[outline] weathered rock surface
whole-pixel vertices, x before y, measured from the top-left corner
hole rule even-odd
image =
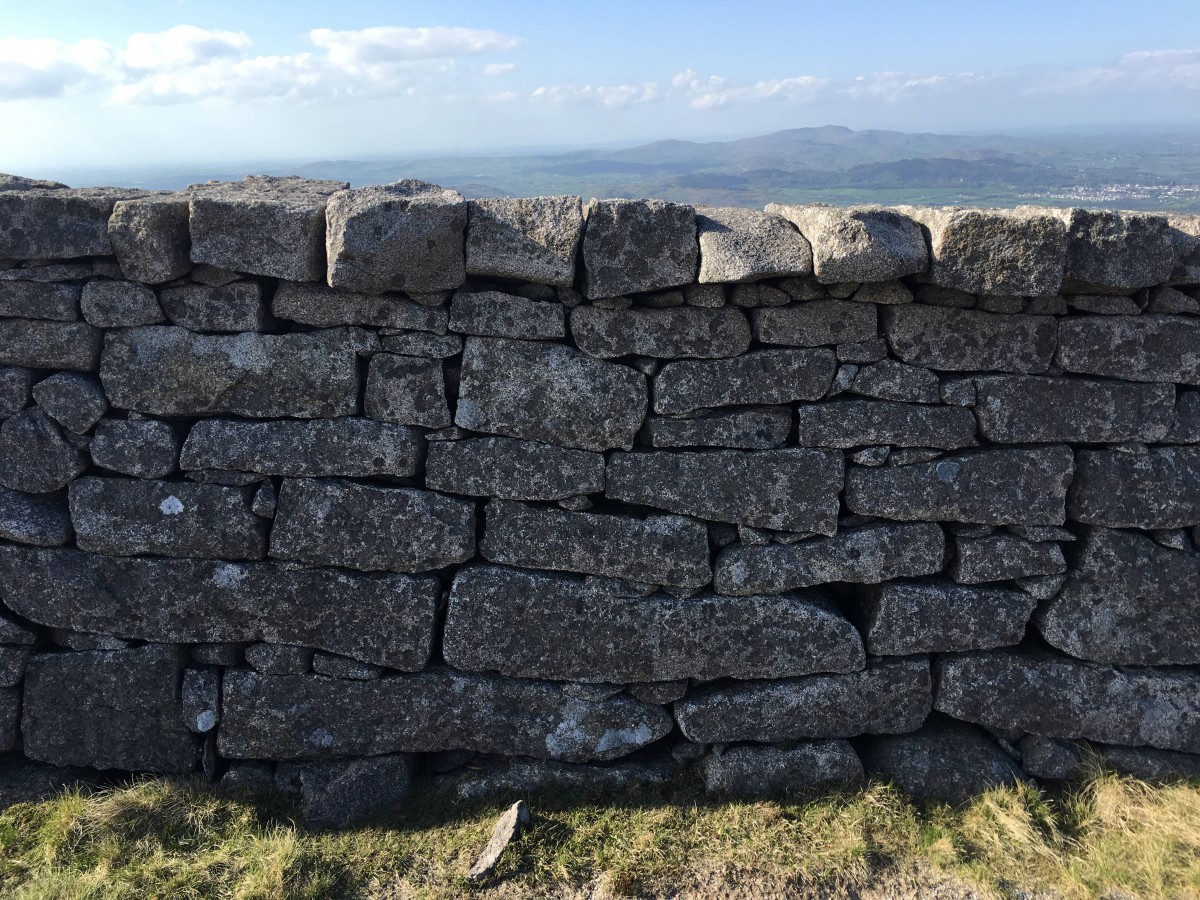
[[[677,679],[768,678],[822,672],[853,672],[863,667],[862,643],[854,627],[815,595],[731,598],[710,594],[682,600],[658,594],[634,602],[596,596],[577,578],[487,566],[463,570],[454,581],[445,629],[444,654],[448,664],[465,671],[494,671],[504,675],[565,681],[606,682],[668,681]]]
[[[87,282],[82,288],[81,305],[83,318],[90,324],[99,328],[127,327],[158,324],[166,320],[158,300],[153,291],[141,284],[131,281],[118,281],[96,280]]]
[[[582,202],[577,196],[529,198],[485,198],[468,201],[468,222],[466,244],[466,271],[468,275],[515,279],[570,288],[574,281],[576,256],[584,225]]]
[[[491,875],[499,864],[504,852],[519,836],[524,827],[531,821],[531,814],[523,800],[518,800],[504,812],[496,822],[487,844],[468,872],[468,878],[476,881],[484,879]]]
[[[464,352],[455,423],[465,428],[586,450],[604,450],[612,447],[631,448],[648,404],[645,376],[627,367],[594,359],[566,347],[536,342],[470,337]]]
[[[1053,316],[1013,315],[919,304],[908,304],[880,308],[881,322],[889,347],[904,362],[946,371],[994,371],[1018,374],[1039,374],[1049,369],[1056,348],[1058,323]]]
[[[836,366],[835,356],[830,350],[765,350],[748,353],[735,359],[712,361],[681,361],[665,365],[654,381],[654,411],[661,414],[681,414],[704,408],[756,404],[779,404],[822,398],[829,390]]]
[[[956,555],[949,568],[950,578],[961,584],[974,584],[1049,575],[1058,575],[1068,570],[1060,545],[1055,542],[1032,542],[1013,535],[995,534],[977,538],[956,538]]]
[[[245,649],[245,661],[258,673],[268,675],[300,675],[310,673],[315,653],[310,648],[293,645],[269,643],[255,643]],[[393,665],[394,668],[407,668]],[[360,656],[362,651],[356,651]]]
[[[0,316],[69,322],[78,320],[81,289],[78,285],[29,281],[0,281]]]
[[[835,786],[863,779],[863,768],[857,754],[847,741],[830,740],[784,747],[743,745],[713,751],[702,759],[700,767],[707,792],[736,797],[768,796]]]
[[[1067,492],[1076,465],[1070,447],[1058,445],[1034,450],[989,449],[945,457],[935,461],[883,468],[852,468],[848,471],[844,502],[852,512],[902,520],[952,521],[991,524],[1057,525],[1065,524]]]
[[[959,719],[973,722],[1003,733],[1022,731],[1047,737],[1080,738],[1131,746],[1141,745],[1192,752],[1200,752],[1200,677],[1190,669],[1115,668],[1048,654],[994,651],[941,657],[937,663],[938,675],[935,708]]]
[[[0,367],[0,420],[9,418],[26,407],[29,401],[35,373],[26,368]]]
[[[742,410],[721,410],[689,419],[649,416],[639,435],[639,440],[657,448],[702,447],[724,447],[753,450],[778,448],[784,444],[791,430],[792,412],[788,407],[767,407]]]
[[[976,420],[970,410],[956,407],[912,404],[887,400],[840,399],[813,404],[800,404],[798,408],[798,441],[801,447],[849,448],[879,445],[956,449],[975,445]]]
[[[460,194],[422,181],[404,180],[395,183],[341,192],[331,197],[327,212],[328,283],[331,287],[376,294],[388,291],[427,292],[455,289],[465,281],[464,233],[467,223],[467,202]]]
[[[250,332],[262,330],[266,322],[267,311],[262,294],[262,286],[256,281],[238,281],[220,287],[192,284],[164,288],[160,294],[161,307],[173,324],[198,332]]]
[[[1195,613],[1196,585],[1200,584],[1200,552],[1168,549],[1144,534],[1090,528],[1084,538],[1081,553],[1059,594],[1040,610],[1035,621],[1044,638],[1053,646],[1076,657],[1117,665],[1200,665],[1200,624]]]
[[[449,326],[455,333],[524,339],[552,339],[564,337],[566,333],[565,308],[560,302],[537,301],[496,291],[475,293],[456,292],[450,306]]]
[[[273,759],[318,758],[459,749],[580,762],[617,759],[668,734],[673,724],[667,711],[620,696],[595,703],[571,698],[560,685],[463,673],[435,667],[422,673],[355,682],[313,676],[271,677],[235,669],[226,675],[218,748],[223,756],[235,759]]]
[[[517,500],[554,500],[602,492],[604,488],[604,457],[599,453],[561,448],[553,445],[502,437],[433,442],[430,446],[426,463],[426,486],[435,490],[472,496],[491,496]]]
[[[585,275],[584,295],[590,299],[613,297],[629,293],[646,292],[689,284],[696,279],[699,253],[696,219],[693,207],[657,200],[601,200],[588,203],[585,209],[586,223],[582,246]]]
[[[438,360],[402,356],[381,352],[372,357],[369,366],[364,404],[367,417],[378,421],[435,428],[445,428],[453,422],[447,400],[443,364]]]
[[[848,391],[852,393],[877,399],[916,403],[935,404],[940,403],[940,383],[936,374],[927,369],[881,358],[878,362],[861,366]],[[841,349],[839,348],[839,359],[845,359]],[[886,346],[880,353],[881,357],[886,354]]]
[[[271,557],[318,565],[332,565],[368,571],[424,572],[467,561],[475,552],[475,510],[472,502],[413,488],[385,488],[336,480],[290,479],[283,483],[271,539]]]
[[[287,416],[298,418],[325,418],[356,414],[358,410],[359,377],[354,337],[345,329],[278,335],[247,333],[232,335],[200,335],[179,327],[161,326],[110,332],[105,341],[100,377],[112,406],[162,416],[200,416],[227,413],[256,418]]]
[[[837,529],[839,498],[843,483],[844,462],[840,452],[788,448],[777,450],[751,451],[728,450],[612,453],[607,464],[605,494],[610,498],[706,519],[783,530],[833,534]]]
[[[1120,528],[1167,529],[1200,525],[1200,447],[1135,447],[1110,450],[1081,450],[1077,452],[1077,470],[1068,495],[1067,509],[1070,519],[1088,524]]]
[[[62,323],[50,321],[13,318],[0,320],[0,365],[36,368],[94,371],[99,363],[103,332],[87,323],[79,322]]]
[[[216,668],[186,668],[183,673],[181,692],[181,717],[186,727],[195,734],[204,734],[211,732],[219,723],[220,703],[220,670]]]
[[[381,340],[383,351],[403,355],[428,358],[443,359],[461,354],[463,350],[464,340],[461,335],[453,334],[439,335],[409,332],[404,334],[384,335]]]
[[[272,312],[279,318],[317,327],[366,326],[394,329],[407,329],[444,334],[448,326],[448,312],[442,307],[430,307],[396,296],[383,296],[332,289],[323,285],[282,282],[272,301]]]
[[[25,410],[5,420],[0,426],[0,458],[5,462],[0,467],[0,484],[13,490],[36,494],[49,493],[61,489],[88,468],[87,456],[64,440],[59,426],[41,410],[35,408]]]
[[[1069,230],[1066,265],[1064,276],[1065,289],[1074,292],[1130,293],[1139,288],[1166,283],[1175,266],[1175,248],[1166,217],[1141,213],[1074,209],[1061,212]]]
[[[56,189],[35,188],[21,191],[8,190],[0,191],[0,259],[22,260],[59,259],[110,255],[113,251],[108,232],[109,217],[117,201],[142,196],[145,192],[135,190],[110,188]]]
[[[1111,746],[1102,748],[1101,755],[1104,763],[1120,774],[1155,783],[1161,783],[1184,779],[1193,779],[1200,774],[1200,755],[1142,747],[1123,747]]]
[[[719,593],[736,596],[781,593],[793,589],[834,582],[875,583],[895,578],[934,574],[942,569],[946,538],[937,524],[908,524],[874,523],[854,528],[844,528],[830,538],[816,538],[798,543],[755,546],[738,544],[725,548],[717,558],[714,571],[714,586]]]
[[[795,305],[756,308],[751,314],[755,339],[767,344],[810,347],[861,342],[874,339],[878,333],[876,307],[872,304],[855,303],[842,300],[815,300]]]
[[[38,406],[61,425],[76,434],[83,434],[93,427],[108,409],[108,404],[100,384],[92,377],[74,372],[62,372],[51,376],[33,386],[32,395]]]
[[[394,814],[401,809],[413,786],[414,760],[410,754],[391,754],[360,759],[327,760],[299,765],[290,773],[299,784],[302,816],[307,827],[319,829],[343,829],[364,824],[389,813]]]
[[[700,254],[699,283],[730,283],[755,281],[760,279],[806,275],[812,272],[812,251],[808,242],[791,223],[779,216],[741,208],[699,207],[696,216]]]
[[[151,284],[169,282],[188,273],[191,268],[190,203],[184,194],[152,195],[137,199],[116,201],[108,224],[108,235],[121,270],[129,280]]]
[[[650,516],[642,520],[624,516],[536,508],[512,501],[494,499],[488,503],[485,515],[486,527],[479,553],[490,562],[516,566],[593,574],[684,588],[698,588],[710,582],[712,574],[709,564],[707,530],[703,524],[681,516]]]
[[[1057,362],[1068,372],[1114,377],[1137,382],[1175,382],[1200,386],[1200,323],[1183,317],[1144,314],[1137,316],[1093,316],[1068,318],[1060,324]]]
[[[250,509],[253,490],[202,484],[135,479],[85,477],[72,482],[69,493],[72,520],[80,550],[117,556],[148,554],[179,557],[243,560],[263,558],[266,550],[266,526]]]
[[[921,226],[896,210],[873,206],[838,208],[817,205],[797,206],[768,204],[766,212],[780,215],[796,225],[812,246],[814,273],[822,284],[887,281],[927,270],[929,263],[929,256]]]
[[[68,509],[60,497],[52,497],[41,494],[30,494],[16,491],[0,486],[0,539],[19,543],[46,547],[61,546],[70,540],[72,532]]]
[[[606,309],[594,306],[578,306],[571,311],[571,332],[579,348],[589,355],[605,359],[633,354],[668,359],[691,357],[706,359],[734,357],[746,351],[751,341],[750,327],[743,313],[737,307],[725,306],[713,309],[689,306],[656,309],[652,308]]]
[[[1178,391],[1173,421],[1167,434],[1162,440],[1166,443],[1200,443],[1200,391]],[[3,370],[0,370],[0,385],[3,381]]]
[[[151,419],[130,420],[104,419],[98,423],[88,450],[95,465],[127,475],[151,479],[163,478],[177,471],[182,440],[173,426],[163,421]]]

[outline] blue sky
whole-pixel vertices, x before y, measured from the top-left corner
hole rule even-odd
[[[592,145],[676,137],[710,139],[832,123],[853,127],[952,132],[1076,126],[1117,128],[1152,123],[1200,124],[1200,9],[1192,2],[1054,2],[799,2],[518,2],[244,2],[182,1],[0,2],[0,170],[36,174],[56,165],[137,164],[264,159],[356,158],[544,146]]]

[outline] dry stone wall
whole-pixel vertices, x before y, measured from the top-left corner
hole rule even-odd
[[[824,786],[876,774],[916,794],[956,801],[991,783],[1072,776],[1088,743],[1119,769],[1155,777],[1200,770],[1200,219],[1095,211],[768,207],[766,212],[573,197],[475,200],[417,181],[351,191],[346,184],[259,176],[165,195],[0,178],[0,801],[11,802],[69,780],[125,771],[202,772],[221,783],[297,792],[314,824],[341,826],[400,803],[416,779],[444,779],[465,796],[550,785],[609,788],[663,780],[694,766],[714,792],[756,794]]]

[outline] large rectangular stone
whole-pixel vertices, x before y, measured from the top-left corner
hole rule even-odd
[[[853,672],[865,664],[859,633],[817,594],[735,598],[709,594],[681,600],[660,594],[635,600],[598,596],[578,578],[482,565],[459,572],[452,588],[443,641],[445,661],[456,668],[469,671],[496,671],[503,675],[569,681],[621,683],[724,678],[775,678],[819,672]]]
[[[589,299],[605,298],[629,293],[646,292],[685,285],[696,280],[699,254],[696,219],[693,207],[660,200],[612,200],[592,200],[585,208],[585,228],[582,246],[585,279],[584,292]]]
[[[289,479],[283,482],[271,538],[270,554],[273,558],[294,560],[311,565],[332,565],[368,571],[421,572],[435,570],[471,559],[475,550],[475,507],[470,501],[412,488],[386,488],[337,480]]]
[[[457,292],[451,301],[449,326],[455,333],[526,339],[558,339],[566,336],[566,315],[564,306],[557,302],[538,301],[497,291],[486,291],[477,293]]]
[[[700,263],[698,278],[699,283],[741,283],[757,281],[761,279],[808,275],[813,271],[811,246],[795,226],[780,216],[736,207],[705,207],[698,208],[696,219],[699,233]]]
[[[581,762],[616,759],[669,734],[673,723],[666,710],[620,696],[601,701],[576,700],[562,685],[457,672],[447,668],[433,668],[417,674],[390,676],[369,681],[349,681],[313,675],[265,676],[239,669],[225,673],[218,750],[226,758],[279,760],[381,755],[386,753],[460,750]]]
[[[1070,519],[1088,524],[1119,528],[1168,529],[1200,525],[1200,447],[1135,447],[1111,450],[1080,450],[1077,454],[1077,472],[1069,491],[1067,508]]]
[[[841,452],[790,448],[777,450],[751,451],[730,450],[612,453],[608,459],[605,494],[610,498],[706,519],[780,530],[833,534],[837,528],[844,469]]]
[[[555,509],[540,509],[516,502],[496,499],[489,502],[485,514],[486,527],[479,553],[488,561],[516,566],[593,574],[686,588],[698,588],[710,582],[712,574],[709,563],[707,530],[702,523],[680,516],[651,516],[643,519],[607,514],[578,513]]]
[[[575,196],[528,198],[484,198],[468,201],[468,219],[466,241],[466,271],[468,275],[513,279],[570,288],[574,283],[577,251],[582,236],[584,223],[581,199]]]
[[[845,498],[846,506],[853,512],[899,520],[952,521],[991,524],[1060,525],[1066,522],[1067,490],[1074,471],[1074,459],[1070,447],[1059,445],[1033,450],[988,449],[945,457],[931,462],[881,468],[853,468],[848,471]]]
[[[29,281],[0,282],[0,316],[69,322],[78,320],[82,287],[76,284],[60,283],[44,283]]]
[[[114,558],[71,550],[39,550],[0,545],[0,590],[7,606],[28,620],[50,627],[159,643],[240,643],[258,641],[315,648],[408,672],[423,669],[430,655],[440,587],[436,578],[401,575],[366,575],[337,570],[287,567],[269,563],[237,563],[224,561]]]
[[[834,207],[821,204],[797,205],[768,204],[766,212],[780,215],[792,222],[811,244],[816,279],[823,284],[888,281],[927,270],[929,255],[921,226],[898,210],[877,206]]]
[[[437,441],[430,444],[426,466],[426,486],[437,491],[474,496],[491,496],[517,500],[555,500],[602,492],[604,488],[604,456],[600,453],[562,448],[547,444],[501,437],[488,437],[453,441]]]
[[[904,362],[946,371],[995,371],[1019,374],[1038,374],[1048,370],[1057,345],[1057,321],[1054,316],[1004,314],[919,304],[884,306],[880,312],[885,335],[892,352]]]
[[[816,300],[794,305],[753,309],[751,314],[755,338],[763,343],[802,347],[855,343],[875,339],[878,334],[876,304],[836,300]]]
[[[39,188],[22,191],[0,191],[0,259],[27,260],[71,259],[80,257],[109,255],[113,252],[108,231],[108,220],[117,201],[142,196],[144,191],[110,188],[56,189]]]
[[[1069,236],[1064,281],[1066,291],[1074,293],[1096,292],[1126,294],[1141,288],[1164,283],[1172,276],[1176,255],[1169,222],[1165,216],[1114,210],[1090,210],[1076,208],[1060,212],[1068,228]]]
[[[157,194],[138,199],[117,201],[108,222],[108,234],[119,265],[126,278],[148,284],[157,284],[171,281],[188,273],[192,266],[190,255],[191,244],[189,226],[190,204],[185,193]]]
[[[1060,544],[1053,540],[1033,542],[1011,534],[999,533],[977,538],[955,538],[955,557],[949,569],[950,578],[961,584],[974,584],[1060,574],[1068,570]]]
[[[411,300],[396,296],[383,296],[335,290],[321,284],[304,284],[282,281],[272,301],[272,311],[276,317],[317,327],[360,326],[413,330],[445,334],[448,328],[448,311],[443,307],[426,307]]]
[[[832,350],[816,350],[767,350],[748,353],[734,359],[710,361],[678,361],[664,366],[654,381],[654,412],[661,414],[682,414],[701,409],[734,405],[781,404],[821,398],[830,390],[837,361]]]
[[[267,308],[263,298],[263,286],[256,281],[246,280],[219,286],[188,284],[163,288],[158,295],[162,309],[173,324],[198,332],[214,332],[237,333],[263,330],[268,320]]]
[[[914,404],[885,400],[838,399],[819,403],[798,405],[798,443],[804,447],[826,447],[847,449],[857,447],[885,445],[947,449],[956,449],[975,445],[976,421],[970,410],[957,407]]]
[[[742,410],[719,410],[692,418],[649,416],[639,435],[641,441],[657,448],[704,447],[723,447],[752,450],[777,448],[786,443],[792,424],[792,410],[784,406],[769,406]]]
[[[637,355],[671,359],[689,357],[708,359],[733,357],[745,352],[750,345],[751,333],[744,313],[737,307],[704,308],[693,306],[650,308],[611,309],[583,305],[573,308],[570,317],[571,333],[578,347],[590,356],[602,358]]]
[[[1135,316],[1088,316],[1067,318],[1060,323],[1057,361],[1066,371],[1113,377],[1139,382],[1173,382],[1200,386],[1200,323],[1188,317],[1148,314]]]
[[[203,416],[227,413],[249,417],[330,418],[358,413],[360,381],[355,338],[345,329],[276,335],[249,333],[233,335],[201,335],[175,326],[150,326],[108,333],[100,363],[101,379],[110,402],[115,407],[163,416]]]
[[[0,365],[47,369],[60,369],[84,371],[94,371],[99,363],[104,332],[84,322],[61,322],[13,318],[0,320]]]
[[[725,548],[716,560],[714,586],[719,593],[730,595],[779,594],[793,589],[835,582],[874,583],[894,578],[934,574],[942,569],[945,552],[945,536],[937,524],[872,523],[857,528],[841,530],[832,537],[816,538],[793,544],[748,545],[736,544]]]

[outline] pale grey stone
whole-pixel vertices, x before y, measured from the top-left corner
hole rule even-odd
[[[831,386],[836,364],[834,354],[828,350],[765,350],[748,353],[731,360],[674,362],[664,366],[654,381],[654,412],[661,414],[681,414],[700,409],[733,405],[778,404],[823,398]]]
[[[872,305],[858,304],[837,300],[819,300],[783,307],[755,309],[751,314],[755,338],[763,343],[789,346],[810,347],[868,341],[877,337],[876,308]]]
[[[131,281],[93,280],[83,285],[81,302],[82,314],[87,322],[99,328],[127,327],[158,324],[165,321],[165,316],[153,291],[141,284]]]
[[[589,299],[652,291],[689,284],[696,280],[699,252],[695,212],[692,207],[659,200],[592,200],[585,208],[586,222],[582,246],[585,280],[584,294]]]
[[[874,655],[886,656],[988,649],[1013,645],[1023,640],[1027,623],[1037,602],[1025,592],[995,587],[967,587],[940,581],[914,581],[910,582],[891,582],[869,588],[857,608],[868,652]]]
[[[811,743],[800,743],[786,747],[742,745],[714,750],[701,760],[700,767],[707,793],[736,797],[776,796],[796,792],[824,789],[859,781],[863,778],[863,769],[857,753],[847,741],[824,741]]]
[[[108,404],[100,384],[93,377],[74,372],[62,372],[51,376],[33,386],[32,395],[39,408],[57,421],[60,425],[77,434],[84,434],[96,424],[108,409]]]
[[[36,494],[45,494],[61,489],[87,469],[88,463],[86,455],[65,441],[59,426],[40,409],[33,408],[17,413],[0,424],[0,459],[5,461],[0,467],[0,484],[13,490]]]
[[[1050,316],[1012,315],[912,304],[884,307],[880,312],[883,329],[892,352],[904,362],[945,371],[996,371],[1020,374],[1039,374],[1049,369],[1057,343],[1057,321]]]
[[[451,330],[462,334],[531,339],[551,339],[562,338],[566,336],[565,307],[556,301],[536,301],[496,291],[470,293],[460,292],[455,294],[450,306],[449,325]]]
[[[445,308],[425,306],[397,296],[381,296],[332,289],[320,284],[300,284],[292,282],[282,282],[272,301],[272,312],[279,318],[319,327],[331,327],[349,325],[424,331],[445,335],[448,325],[448,313]]]
[[[798,425],[798,443],[803,447],[849,448],[876,445],[954,449],[975,445],[976,420],[970,410],[954,407],[901,403],[888,400],[840,399],[814,404],[800,404],[797,411]]]
[[[921,228],[917,223],[896,210],[875,206],[857,206],[842,208],[818,205],[796,206],[769,204],[765,212],[781,215],[796,225],[812,246],[814,270],[817,280],[824,284],[888,281],[927,270],[929,263],[928,252]]]
[[[1143,213],[1074,209],[1061,211],[1069,233],[1064,285],[1065,290],[1126,293],[1139,288],[1165,283],[1173,272],[1176,255],[1170,227],[1165,217]]]
[[[485,198],[468,201],[468,220],[466,238],[466,271],[467,275],[514,279],[568,288],[573,286],[577,251],[582,236],[584,220],[581,198],[574,196],[527,198]]]
[[[639,435],[640,440],[656,448],[702,447],[726,447],[744,449],[769,449],[781,447],[786,441],[791,430],[792,414],[790,408],[779,406],[768,406],[742,410],[720,410],[699,417],[685,419],[655,416],[649,416]]]
[[[492,496],[518,500],[555,500],[603,492],[605,479],[604,458],[600,453],[561,448],[551,445],[502,437],[488,437],[435,443],[430,446],[426,467],[426,486],[435,490],[471,496]]]
[[[65,323],[40,320],[10,318],[0,320],[0,365],[48,369],[93,371],[98,367],[103,332],[84,322]]]
[[[1072,520],[1089,524],[1121,528],[1168,529],[1200,525],[1200,447],[1163,447],[1151,448],[1135,445],[1128,449],[1078,451],[1076,475],[1068,496],[1068,514]]]
[[[760,279],[804,275],[812,273],[812,251],[808,242],[791,223],[779,216],[738,208],[698,207],[696,218],[700,251],[700,265],[698,279],[700,283],[727,283],[755,281]]]
[[[213,287],[197,284],[191,284],[164,288],[159,295],[163,311],[174,324],[198,332],[246,332],[263,330],[267,322],[267,309],[262,294],[262,286],[256,281],[238,281],[222,287]]]
[[[1059,324],[1058,364],[1069,372],[1114,377],[1137,382],[1175,382],[1200,386],[1200,322],[1181,317],[1144,314],[1136,317],[1081,317],[1066,319]]]
[[[688,306],[659,309],[635,308],[624,310],[607,310],[588,305],[575,307],[571,312],[570,320],[572,336],[579,348],[590,356],[608,358],[636,354],[658,358],[696,357],[705,359],[733,357],[745,352],[751,341],[750,327],[741,311],[731,306],[710,309]]]
[[[400,356],[381,352],[372,357],[369,366],[365,397],[365,412],[367,417],[378,421],[435,428],[446,427],[453,422],[447,401],[443,365],[440,360]]]
[[[191,244],[189,221],[190,205],[184,194],[149,195],[138,199],[116,201],[107,226],[112,247],[124,276],[132,281],[153,284],[165,283],[186,275],[193,266],[190,258]],[[128,324],[152,324],[147,321]]]

